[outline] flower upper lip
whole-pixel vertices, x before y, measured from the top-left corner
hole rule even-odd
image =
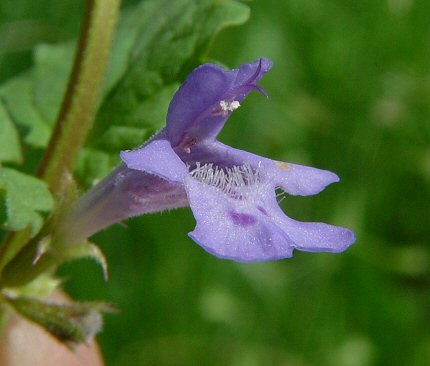
[[[272,66],[272,62],[266,58],[261,58],[253,63],[242,65],[239,69],[226,70],[219,66],[211,64],[206,64],[196,68],[178,90],[169,107],[167,115],[166,132],[172,147],[178,146],[184,138],[193,138],[198,141],[209,140],[214,141],[230,114],[217,114],[211,113],[218,108],[221,101],[236,101],[240,103],[250,91],[256,89],[262,91],[263,89],[256,84]]]

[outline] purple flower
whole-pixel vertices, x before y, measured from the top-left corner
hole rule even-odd
[[[239,69],[227,70],[212,64],[204,64],[193,71],[175,95],[169,107],[166,127],[144,145],[136,150],[120,152],[124,164],[103,183],[97,194],[92,193],[79,212],[99,204],[101,197],[109,197],[111,204],[102,206],[111,210],[99,209],[99,228],[129,216],[173,207],[184,206],[188,202],[198,224],[189,236],[206,250],[216,256],[246,262],[269,260],[291,257],[294,249],[313,252],[341,252],[354,242],[355,238],[352,230],[322,223],[298,222],[286,216],[278,205],[275,190],[278,186],[289,194],[306,196],[319,193],[329,184],[340,180],[335,174],[328,171],[272,160],[224,145],[216,139],[225,122],[250,91],[255,90],[266,93],[257,83],[273,64],[269,60],[262,58],[252,63],[241,65]]]
[[[228,118],[251,90],[266,92],[256,84],[271,67],[271,62],[263,58],[252,63],[242,65],[239,69],[227,70],[212,64],[205,64],[194,70],[176,93],[169,107],[166,127],[141,147],[135,150],[120,153],[123,163],[108,176],[80,198],[66,212],[53,235],[53,241],[64,246],[81,242],[94,233],[112,224],[132,216],[190,205],[197,222],[196,228],[188,235],[208,252],[220,257],[246,262],[278,259],[291,257],[294,249],[315,252],[341,252],[354,242],[355,238],[351,230],[322,223],[298,222],[286,216],[279,207],[275,192],[277,186],[292,195],[310,195],[318,193],[328,185],[339,180],[335,173],[299,165],[275,161],[227,146],[215,139]]]

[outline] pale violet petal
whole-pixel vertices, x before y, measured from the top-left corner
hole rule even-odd
[[[152,141],[140,148],[130,151],[122,151],[119,155],[128,168],[138,170],[144,171],[148,173],[153,174],[172,182],[183,182],[184,178],[188,175],[188,169],[184,163],[173,150],[168,140],[162,139],[157,139]]]
[[[220,166],[227,166],[248,164],[255,169],[259,169],[261,173],[261,177],[267,182],[271,182],[274,188],[278,186],[291,195],[300,195],[304,196],[317,194],[323,190],[326,186],[339,180],[337,175],[329,171],[306,166],[277,161],[245,151],[237,149],[221,143],[218,141],[205,144],[196,148],[190,156],[195,159],[200,157],[199,161],[214,162]]]
[[[325,223],[313,222],[299,222],[284,215],[279,225],[288,235],[294,243],[295,248],[302,251],[315,252],[342,252],[355,242],[355,236],[352,230],[343,227],[331,225]]]
[[[273,166],[271,174],[273,174],[273,178],[278,186],[279,186],[286,192],[292,195],[300,195],[304,196],[317,194],[323,190],[329,184],[339,181],[339,177],[335,174],[329,171],[306,166],[282,162],[273,161]]]
[[[226,258],[245,262],[273,260],[291,257],[294,249],[313,252],[342,252],[355,241],[354,233],[348,229],[323,223],[305,222],[296,221],[287,217],[279,207],[272,187],[262,185],[254,187],[245,187],[241,198],[233,198],[221,190],[188,177],[185,182],[185,187],[190,205],[197,223],[195,230],[188,235],[209,252],[221,258]]]
[[[197,223],[195,230],[188,235],[207,251],[218,257],[244,262],[248,262],[279,259],[291,257],[293,248],[292,243],[288,235],[277,226],[267,215],[266,208],[253,201],[233,199],[213,187],[205,185],[190,177],[186,181],[186,190],[191,208]],[[274,192],[266,192],[262,195],[270,194],[275,202]]]

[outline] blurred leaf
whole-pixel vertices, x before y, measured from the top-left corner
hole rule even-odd
[[[24,134],[24,140],[28,145],[36,147],[42,147],[46,146],[50,135],[51,127],[53,121],[48,121],[43,118],[34,103],[33,96],[33,78],[34,72],[30,71],[20,75],[3,84],[0,88],[0,96],[3,100],[8,112],[15,123],[22,127]]]
[[[19,314],[43,327],[56,338],[70,347],[83,342],[88,343],[102,328],[103,321],[100,313],[113,312],[116,310],[111,306],[105,303],[96,302],[90,303],[56,304],[41,301],[34,298],[24,296],[18,297],[6,296],[7,301]]]
[[[39,112],[44,121],[47,121],[51,127],[57,116],[66,88],[74,57],[75,47],[74,43],[70,42],[58,45],[50,45],[42,44],[37,46],[34,52],[35,62],[36,66],[34,70],[33,85],[33,101],[35,109]]]
[[[53,45],[41,44],[35,47],[34,52],[34,61],[36,66],[31,70],[12,79],[3,84],[0,88],[0,96],[2,97],[9,112],[16,123],[23,126],[25,135],[24,141],[28,144],[35,147],[43,147],[47,145],[52,127],[59,110],[66,87],[68,78],[72,65],[74,50],[74,43],[69,42],[58,45]]]
[[[11,119],[3,105],[0,99],[0,161],[20,163],[22,158],[18,133]]]
[[[53,205],[53,201],[50,193],[45,183],[36,178],[11,169],[2,167],[0,170],[0,199],[3,212],[1,213],[2,226],[9,230],[17,231],[25,228],[29,226],[33,235],[40,229],[43,220],[41,213],[50,211]]]
[[[88,187],[98,182],[99,177],[104,177],[110,172],[112,167],[119,163],[119,155],[108,153],[96,149],[88,148],[83,148],[80,153],[80,158],[77,164],[76,169],[79,175],[79,181],[83,186]]]
[[[76,35],[79,30],[80,21],[84,7],[84,0],[64,0],[60,1],[46,0],[21,0],[17,1],[13,0],[2,0],[0,3],[0,83],[29,68],[32,64],[32,51],[37,44],[44,43],[56,43],[65,41]]]

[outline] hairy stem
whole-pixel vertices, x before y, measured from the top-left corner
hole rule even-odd
[[[67,89],[55,127],[39,168],[37,175],[46,181],[54,194],[58,194],[61,189],[62,173],[72,171],[77,156],[92,126],[99,102],[104,75],[121,0],[88,0],[85,16],[73,68]]]

